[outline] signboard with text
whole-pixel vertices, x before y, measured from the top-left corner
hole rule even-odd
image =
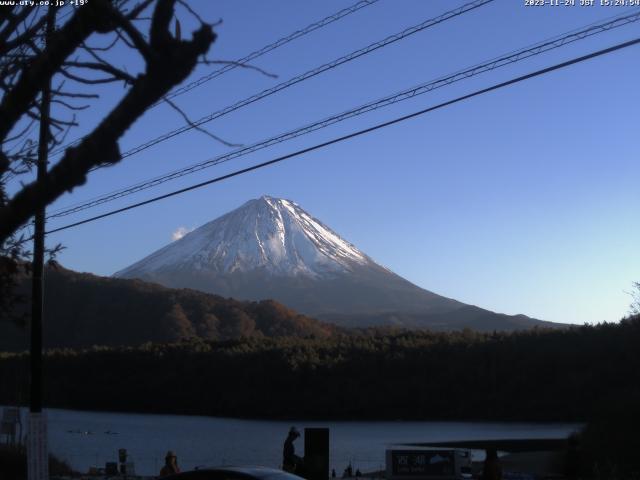
[[[453,480],[471,478],[471,460],[470,451],[417,447],[411,448],[387,449],[386,454],[386,480]]]
[[[419,477],[432,476],[446,476],[454,474],[454,451],[423,451],[397,450],[392,452],[392,471],[394,476],[415,476]]]

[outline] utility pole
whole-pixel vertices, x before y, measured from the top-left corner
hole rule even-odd
[[[43,280],[45,245],[45,206],[43,205],[37,212],[34,219],[34,234],[32,276],[32,297],[30,343],[30,403],[29,426],[27,453],[28,480],[48,480],[48,446],[46,418],[42,410],[43,396],[42,352],[43,348]],[[51,81],[50,76],[43,87],[41,95],[39,136],[37,166],[37,183],[42,186],[46,182],[50,125]],[[47,13],[47,21],[45,39],[46,46],[55,27],[55,7],[49,6]]]

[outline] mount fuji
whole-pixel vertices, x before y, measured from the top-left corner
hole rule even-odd
[[[189,288],[245,300],[274,299],[305,314],[345,326],[397,326],[446,330],[469,327],[478,330],[515,330],[544,324],[556,325],[520,315],[512,316],[499,314],[447,298],[418,287],[377,263],[292,201],[264,196],[249,201],[238,208],[200,227],[126,268],[115,273],[116,277],[137,278],[175,288]]]

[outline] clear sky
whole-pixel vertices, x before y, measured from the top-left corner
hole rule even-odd
[[[61,243],[67,247],[58,259],[68,268],[109,275],[170,242],[178,227],[193,229],[262,194],[291,199],[380,263],[425,289],[494,311],[572,323],[616,321],[627,312],[632,281],[640,280],[639,163],[640,46],[634,47],[479,97],[395,126],[193,192],[50,236],[48,244]],[[565,7],[526,7],[523,0],[499,0],[302,83],[209,124],[208,129],[230,141],[248,144],[544,39],[629,10],[624,7]],[[175,100],[195,119],[464,3],[452,0],[381,0],[375,4],[258,59],[253,64],[280,76],[277,80],[246,69],[235,70]],[[639,22],[363,116],[102,207],[50,223],[54,227],[240,168],[398,116],[569,58],[640,36]],[[351,4],[356,0],[294,1],[202,0],[189,3],[208,20],[223,19],[210,58],[231,61]],[[191,131],[91,175],[88,184],[57,201],[53,210],[230,151],[201,133]],[[121,142],[123,151],[182,124],[182,118],[163,105],[146,114]],[[102,100],[80,117],[85,129],[124,91],[120,86],[106,89]],[[184,36],[195,27],[184,11],[180,12]],[[192,80],[216,67],[202,65],[192,76]],[[121,60],[125,65],[132,54],[122,51]]]

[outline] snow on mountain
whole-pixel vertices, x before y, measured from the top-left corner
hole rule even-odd
[[[340,272],[350,272],[354,266],[374,263],[368,257],[321,222],[310,215],[292,201],[264,196],[249,201],[240,207],[200,227],[127,268],[116,273],[115,276],[142,276],[158,271],[179,269],[207,270],[220,274],[251,271],[261,269],[274,274],[290,276],[301,275],[316,278]]]
[[[511,330],[545,324],[529,317],[501,315],[442,296],[419,287],[381,266],[292,201],[265,196],[247,202],[235,210],[194,230],[136,263],[116,273],[116,277],[137,278],[173,288],[188,288],[242,300],[274,299],[302,313],[345,326],[391,325],[418,328],[448,329],[465,327],[481,330]]]

